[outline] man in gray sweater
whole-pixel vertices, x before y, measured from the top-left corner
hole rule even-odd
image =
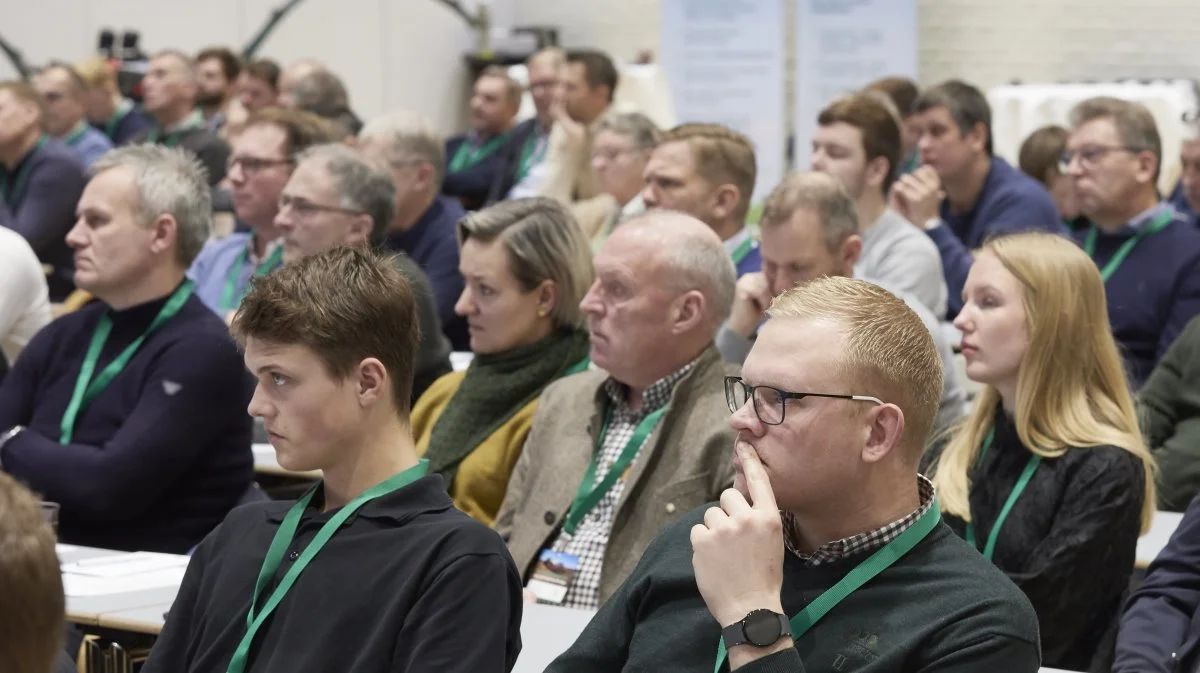
[[[940,320],[946,315],[948,295],[938,248],[927,235],[898,213],[887,207],[887,195],[895,176],[902,152],[902,136],[897,113],[889,99],[879,93],[861,92],[834,101],[820,113],[813,143],[811,169],[838,177],[854,201],[862,240],[862,252],[854,268],[856,276],[909,295],[921,303]]]
[[[717,333],[716,346],[726,361],[740,364],[744,361],[774,299],[793,287],[826,276],[853,277],[863,249],[855,204],[837,179],[821,173],[810,172],[790,174],[767,198],[760,223],[763,272],[745,275],[738,281],[730,317]],[[932,312],[908,293],[871,279],[905,301],[929,329],[943,364],[943,393],[934,425],[934,437],[963,415],[967,396],[954,375],[953,352],[938,328],[938,321]]]

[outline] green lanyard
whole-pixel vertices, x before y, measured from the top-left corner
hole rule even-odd
[[[16,206],[15,199],[16,195],[22,193],[28,181],[32,167],[33,154],[47,143],[47,138],[43,135],[39,139],[30,153],[22,160],[22,164],[10,192],[7,174],[0,177],[0,200],[7,202],[10,208],[15,210]],[[8,201],[11,195],[13,202]]]
[[[180,125],[176,130],[166,133],[164,139],[163,145],[167,147],[175,147],[183,135],[190,131],[204,128],[203,118],[197,112],[193,111]],[[158,126],[154,126],[149,132],[146,142],[152,144],[156,144],[163,132]]]
[[[748,236],[734,251],[731,256],[735,266],[740,264],[746,258],[753,248],[754,242],[752,238]]]
[[[596,444],[596,450],[564,521],[563,530],[572,536],[582,521],[612,488],[623,475],[627,467],[632,463],[640,448],[666,411],[665,406],[646,416],[638,425],[615,462],[610,467],[604,478],[596,484],[597,463],[600,457],[600,451],[607,433],[609,419],[607,413]]]
[[[999,533],[1011,510],[1026,488],[1041,463],[1042,457],[1034,453],[1024,468],[995,521],[989,535],[982,553],[987,560],[992,561]],[[976,462],[976,469],[980,466],[993,440],[995,431],[993,427],[983,442],[980,455]],[[967,523],[966,530],[966,541],[978,550],[978,545],[972,515],[972,521]]]
[[[64,141],[68,146],[74,146],[78,144],[83,137],[88,127],[85,122],[81,122],[76,128]]]
[[[461,143],[454,155],[448,168],[448,172],[458,172],[472,167],[496,151],[507,138],[507,133],[497,136],[477,148],[472,148],[468,139]]]
[[[186,279],[173,293],[142,335],[132,343],[101,371],[93,377],[100,354],[113,326],[112,321],[107,312],[102,315],[93,335],[81,367],[71,398],[60,422],[60,443],[66,445],[71,443],[76,422],[79,412],[100,394],[118,374],[123,371],[148,336],[177,314],[192,293],[194,282]]]
[[[1121,246],[1101,271],[1102,280],[1106,283],[1136,246],[1145,238],[1162,230],[1172,222],[1175,214],[1173,210],[1166,210],[1149,224],[1145,226]],[[1085,253],[1091,258],[1094,254],[1098,233],[1097,226],[1091,224],[1083,246]]]
[[[563,372],[562,377],[565,377],[586,371],[590,365],[590,357],[586,356]]]
[[[549,141],[543,142],[535,132],[526,141],[523,147],[522,152],[518,166],[518,171],[515,177],[515,182],[519,182],[527,176],[534,163],[541,160],[545,153]]]
[[[238,292],[238,284],[248,257],[248,248],[243,248],[239,255],[230,268],[224,288],[221,301],[221,308],[223,312],[233,310],[239,306],[250,286],[249,282]],[[253,273],[253,277],[262,277],[267,275],[282,263],[283,245],[277,245],[271,255],[256,267]],[[253,239],[248,243],[253,246]]]
[[[249,652],[256,634],[295,583],[298,577],[323,548],[347,519],[366,503],[400,489],[427,475],[429,461],[422,459],[414,466],[395,475],[364,492],[342,508],[323,525],[273,590],[260,611],[258,607],[259,600],[278,569],[296,535],[302,515],[314,496],[318,487],[312,488],[290,508],[272,540],[259,573],[251,603],[246,619],[246,632],[236,648],[227,669],[227,673],[241,673],[246,670]]]
[[[940,509],[935,498],[926,512],[910,527],[889,543],[877,551],[853,569],[841,580],[810,603],[790,620],[793,642],[797,641],[839,603],[892,565],[909,552],[932,532],[940,520]],[[727,655],[725,643],[720,639],[713,673],[719,673]]]

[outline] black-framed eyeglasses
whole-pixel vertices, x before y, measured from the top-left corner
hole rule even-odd
[[[296,215],[303,218],[312,216],[320,212],[330,212],[355,216],[367,214],[361,210],[318,204],[282,193],[277,204],[280,212],[289,210]]]
[[[252,174],[256,174],[269,167],[279,165],[290,165],[294,163],[294,160],[287,158],[282,159],[264,158],[244,156],[230,156],[227,162],[227,171],[232,171],[234,167],[240,165],[242,171],[248,175]]]
[[[1106,155],[1113,152],[1122,152],[1137,153],[1143,151],[1143,148],[1127,146],[1089,146],[1074,150],[1066,150],[1061,153],[1058,160],[1058,169],[1060,173],[1065,174],[1074,160],[1077,157],[1084,168],[1091,168]]]
[[[739,377],[727,376],[724,380],[727,403],[731,413],[735,413],[753,399],[753,407],[758,418],[764,425],[779,425],[785,420],[786,402],[789,399],[801,399],[807,397],[817,397],[871,402],[878,405],[886,404],[875,396],[782,391],[768,386],[752,386],[746,383]]]

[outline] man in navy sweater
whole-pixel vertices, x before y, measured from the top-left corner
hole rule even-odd
[[[1172,206],[1192,223],[1197,225],[1197,216],[1200,211],[1200,137],[1185,139],[1182,144],[1180,154],[1181,174],[1177,185],[1171,195],[1169,200]]]
[[[47,279],[51,301],[62,301],[72,290],[72,255],[63,238],[74,222],[74,209],[86,181],[82,161],[65,145],[42,134],[43,104],[34,86],[24,82],[0,82],[0,225],[15,230],[26,238],[41,262],[52,269]]]
[[[484,206],[495,180],[506,169],[509,143],[523,92],[519,83],[512,79],[502,67],[494,66],[486,69],[476,80],[470,102],[470,133],[448,139],[446,146],[447,168],[442,187],[442,194],[458,198],[466,209],[475,210]],[[510,186],[500,189],[498,193],[507,193]]]
[[[193,547],[236,505],[252,483],[251,420],[245,411],[252,392],[237,349],[224,324],[195,297],[184,273],[210,233],[210,198],[201,167],[184,151],[153,146],[138,146],[116,149],[93,165],[94,174],[79,203],[79,220],[66,239],[75,251],[77,284],[100,300],[47,326],[32,340],[0,387],[0,467],[61,508],[59,534],[63,542],[116,549],[184,553]]]
[[[1052,198],[1040,184],[993,154],[990,107],[981,91],[961,81],[951,80],[922,92],[914,104],[915,124],[920,127],[919,151],[924,165],[912,173],[900,177],[893,187],[890,205],[917,226],[924,228],[938,246],[949,293],[948,318],[953,318],[961,308],[963,287],[973,259],[971,251],[996,235],[1027,230],[1043,230],[1066,235]]]
[[[1110,324],[1125,357],[1131,383],[1139,388],[1189,320],[1200,312],[1200,231],[1160,198],[1156,188],[1162,158],[1161,141],[1153,116],[1144,105],[1114,98],[1100,97],[1082,101],[1071,111],[1072,132],[1063,156],[1061,170],[1072,178],[1081,212],[1093,225],[1076,233],[1077,238],[1099,267],[1106,286]]]
[[[125,144],[135,136],[153,126],[152,122],[134,102],[121,94],[115,73],[109,61],[101,57],[93,57],[78,63],[75,68],[87,85],[86,96],[87,117],[92,126],[101,131],[116,147]]]

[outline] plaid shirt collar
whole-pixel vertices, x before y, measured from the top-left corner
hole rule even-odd
[[[789,552],[795,555],[808,566],[813,567],[845,559],[851,556],[878,550],[893,540],[917,522],[933,506],[935,491],[932,482],[922,475],[918,475],[920,506],[911,513],[878,529],[827,543],[819,547],[811,555],[799,552],[793,538],[794,522],[791,513],[783,513],[786,546]]]
[[[614,412],[636,417],[651,413],[665,406],[670,400],[674,388],[694,367],[696,359],[672,373],[656,381],[643,392],[643,401],[641,409],[635,412],[627,405],[628,386],[609,377],[603,385],[603,391],[609,402]]]

